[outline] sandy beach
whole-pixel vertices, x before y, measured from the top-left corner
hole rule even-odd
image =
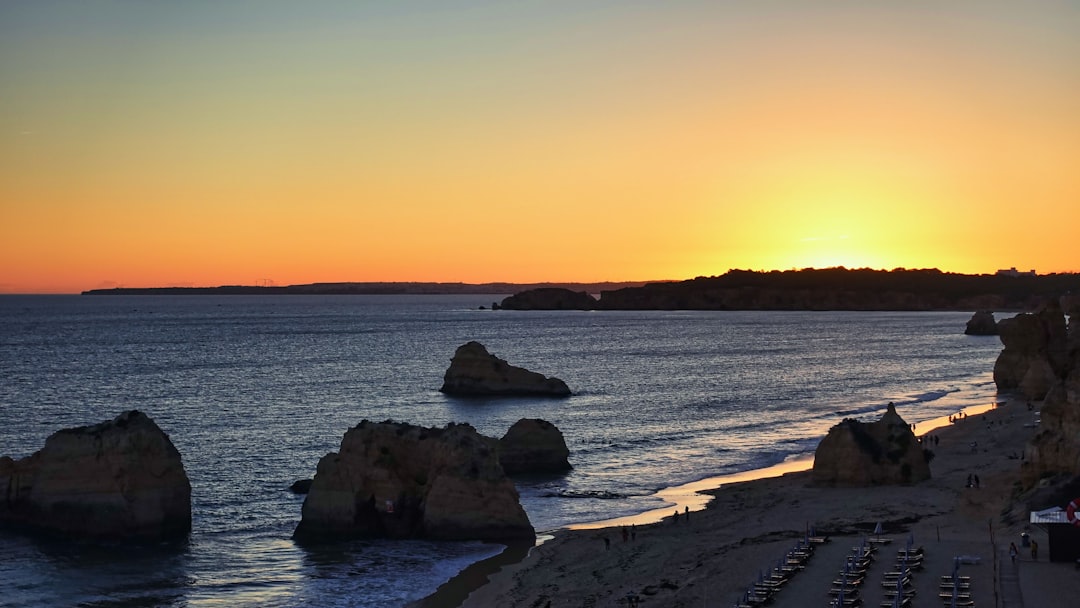
[[[859,591],[864,606],[880,606],[890,589],[886,573],[895,569],[897,552],[910,542],[923,549],[922,568],[911,573],[912,606],[940,606],[941,577],[952,573],[955,556],[966,556],[959,575],[970,577],[968,593],[975,606],[1024,606],[1049,608],[1071,606],[1080,592],[1080,577],[1071,564],[1048,563],[1046,532],[1027,525],[1025,509],[1008,511],[1025,446],[1036,430],[1025,402],[1015,400],[928,432],[935,444],[931,480],[914,485],[864,488],[824,488],[811,486],[809,470],[723,485],[708,491],[714,499],[673,520],[670,514],[659,522],[634,524],[634,536],[624,539],[622,521],[609,526],[555,531],[551,539],[530,550],[518,548],[470,567],[415,606],[513,607],[626,606],[634,593],[647,608],[735,606],[749,586],[774,567],[813,528],[818,535],[828,535],[829,542],[817,545],[800,569],[776,593],[770,605],[780,607],[828,606],[831,582],[840,577],[846,557],[873,535],[891,541],[878,545]],[[1010,561],[1007,548],[1026,530],[1044,548],[1035,562],[1025,548],[1015,564]],[[979,476],[979,487],[967,487],[969,474]],[[871,534],[879,521],[883,529],[880,535]],[[927,426],[915,430],[925,435]]]

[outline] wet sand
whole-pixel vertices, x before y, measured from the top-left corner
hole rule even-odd
[[[631,519],[586,524],[555,532],[552,539],[530,550],[526,558],[508,552],[467,569],[417,606],[513,607],[627,606],[627,593],[637,593],[645,608],[733,606],[761,573],[769,570],[813,526],[818,533],[828,533],[832,541],[820,547],[802,570],[774,597],[773,607],[827,606],[829,586],[841,570],[845,556],[881,522],[890,544],[882,546],[863,586],[864,605],[878,605],[885,599],[884,576],[909,538],[925,550],[924,568],[912,577],[917,606],[943,605],[937,597],[941,576],[951,573],[955,556],[977,557],[978,563],[962,565],[960,574],[971,577],[971,595],[977,606],[995,606],[1002,577],[1012,567],[1027,606],[1067,606],[1080,592],[1080,577],[1062,574],[1062,565],[1045,563],[1046,535],[1039,529],[1030,530],[1043,548],[1043,563],[1031,563],[1028,555],[1013,567],[1004,551],[1026,527],[1024,520],[1003,524],[1002,514],[1019,476],[1020,455],[1035,430],[1024,402],[1011,401],[983,414],[974,414],[929,434],[939,437],[931,467],[933,478],[917,485],[864,488],[821,488],[812,486],[808,469],[750,481],[721,481],[707,507],[672,520],[670,507]],[[623,540],[620,526],[635,523],[636,540]],[[969,473],[980,476],[980,488],[966,488]],[[676,501],[687,494],[684,487],[670,494]],[[916,428],[922,434],[933,424]],[[700,483],[717,485],[716,478]]]

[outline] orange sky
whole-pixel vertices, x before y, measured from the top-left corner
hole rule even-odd
[[[353,2],[77,3],[43,1],[0,4],[0,293],[76,292],[97,287],[370,281],[582,281],[681,278],[720,274],[731,268],[902,267],[981,273],[1012,266],[1044,272],[1080,271],[1080,242],[1071,223],[1080,201],[1080,4],[1059,1],[911,3],[824,2],[556,2],[404,1],[373,8]]]

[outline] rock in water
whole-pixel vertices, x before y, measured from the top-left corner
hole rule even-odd
[[[451,424],[441,430],[391,422],[375,423],[366,420],[345,433],[339,452],[323,456],[302,509],[302,519],[294,534],[299,540],[382,537],[501,541],[535,538],[535,533],[521,504],[516,489],[499,464],[495,439],[479,435],[469,424]]]
[[[562,473],[572,468],[568,460],[569,452],[562,434],[554,424],[541,419],[519,419],[500,440],[498,446],[500,463],[507,474],[531,474]]]
[[[504,360],[490,354],[482,344],[471,340],[457,349],[444,376],[444,383],[439,390],[444,393],[465,396],[516,395],[533,395],[563,397],[572,394],[566,383],[559,379],[510,365]]]
[[[502,303],[492,308],[511,310],[595,310],[598,304],[597,300],[587,293],[583,291],[576,292],[565,288],[538,288],[521,292],[505,298]]]
[[[992,312],[986,310],[982,310],[974,313],[971,319],[966,323],[965,334],[970,335],[998,335],[997,323]]]
[[[191,530],[191,487],[179,454],[167,435],[146,415],[134,410],[122,414],[113,420],[95,425],[62,430],[50,435],[42,449],[28,457],[15,461],[8,457],[0,458],[0,522],[14,526],[75,537],[112,541],[117,540],[159,541],[185,537]]]
[[[930,468],[925,453],[910,427],[897,413],[892,403],[879,421],[867,424],[853,419],[846,419],[832,428],[816,449],[813,469],[814,484],[827,485],[864,486],[914,483],[930,478]]]

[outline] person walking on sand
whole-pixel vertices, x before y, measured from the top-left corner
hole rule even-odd
[[[690,514],[688,505],[684,507],[685,518],[688,524],[689,520],[689,514]]]
[[[1015,543],[1011,542],[1009,548],[1009,553],[1012,563],[1015,564],[1017,555],[1018,555],[1018,550]]]
[[[677,524],[678,523],[679,513],[677,509],[674,511],[673,518],[673,524]]]

